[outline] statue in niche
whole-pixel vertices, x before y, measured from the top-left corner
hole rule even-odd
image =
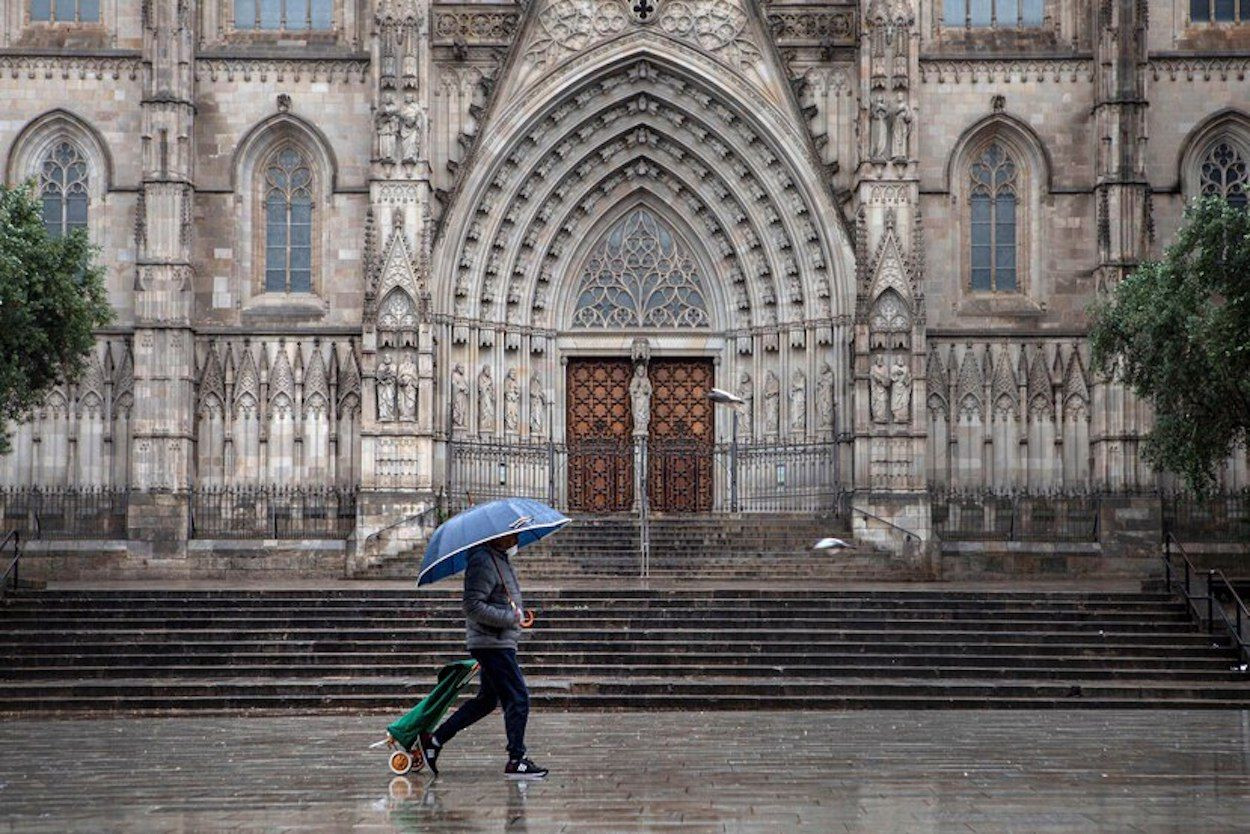
[[[417,104],[415,94],[410,92],[405,95],[404,103],[400,111],[399,133],[401,156],[401,161],[406,164],[414,164],[420,159],[424,130],[424,115]]]
[[[545,416],[547,401],[540,375],[536,373],[531,378],[529,391],[530,405],[530,431],[532,436],[542,436],[545,432]]]
[[[770,370],[766,375],[763,389],[764,405],[764,426],[766,435],[775,436],[779,432],[780,379]]]
[[[874,97],[871,107],[870,148],[870,158],[875,161],[883,161],[887,158],[889,151],[889,123],[891,114],[883,96],[878,94]]]
[[[378,147],[378,158],[380,162],[391,164],[396,163],[397,147],[397,139],[399,128],[399,116],[393,94],[387,93],[384,97],[380,108],[375,119],[376,124]]]
[[[380,70],[380,80],[382,87],[393,87],[397,69],[394,45],[391,38],[383,38],[384,42]]]
[[[406,44],[402,61],[402,74],[405,85],[412,88],[417,88],[418,69],[417,42],[411,31],[403,39]]]
[[[416,411],[418,376],[415,360],[411,352],[406,352],[398,366],[397,374],[398,396],[398,420],[416,421]]]
[[[519,434],[520,404],[520,390],[517,370],[511,367],[506,374],[504,386],[504,421],[505,431],[510,434]]]
[[[634,427],[632,432],[636,435],[644,435],[648,433],[651,409],[652,386],[647,375],[647,366],[644,361],[635,362],[635,373],[629,387],[629,392],[631,399]]]
[[[376,382],[377,417],[379,422],[390,422],[397,419],[397,374],[393,357],[390,352],[386,352],[381,355],[375,378]]]
[[[902,359],[895,358],[890,369],[891,392],[890,407],[894,421],[901,423],[909,423],[911,415],[911,403],[912,389],[910,372]]]
[[[739,433],[741,437],[750,439],[752,432],[753,401],[754,395],[752,377],[748,371],[743,370],[740,376],[737,394],[743,402],[739,409]]]
[[[891,155],[894,162],[905,162],[909,156],[909,140],[912,117],[911,111],[904,99],[904,95],[900,92],[898,96],[898,101],[893,116],[891,128]]]
[[[821,370],[816,393],[817,403],[818,428],[822,430],[832,430],[834,420],[834,377],[832,368],[828,363],[824,363]]]
[[[791,433],[800,436],[806,433],[806,378],[802,371],[796,370],[792,373],[789,396],[789,413]]]
[[[466,427],[469,402],[469,393],[465,370],[462,364],[457,363],[454,367],[452,374],[452,423],[453,427],[462,429]]]
[[[496,423],[495,411],[496,407],[496,397],[493,379],[489,365],[484,365],[479,375],[477,383],[478,391],[478,428],[480,434],[490,434],[495,431]]]
[[[874,360],[870,373],[870,409],[872,421],[879,424],[890,423],[890,391],[891,381],[890,374],[884,363],[884,357],[877,355]]]

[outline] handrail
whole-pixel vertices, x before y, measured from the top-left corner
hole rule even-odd
[[[852,505],[850,508],[852,512],[858,512],[867,517],[878,521],[904,534],[906,542],[913,539],[920,541],[919,535],[910,530],[881,517],[861,508]]]
[[[366,545],[374,541],[384,533],[396,528],[414,521],[422,520],[432,514],[437,514],[439,507],[437,502],[421,512],[407,516],[391,523],[369,534],[364,541]]]
[[[1200,572],[1192,563],[1182,545],[1171,531],[1165,529],[1163,555],[1166,588],[1171,593],[1174,587],[1184,599],[1191,614],[1199,623],[1204,623],[1208,633],[1215,633],[1215,615],[1217,611],[1225,629],[1231,636],[1237,647],[1244,664],[1250,664],[1250,641],[1243,636],[1243,625],[1250,622],[1250,611],[1222,570],[1214,569],[1200,571],[1206,575],[1206,594],[1194,594],[1191,587],[1191,578]],[[1230,618],[1222,603],[1217,604],[1215,597],[1215,587],[1217,579],[1234,604],[1235,620]],[[1172,574],[1173,545],[1177,549],[1183,568],[1183,580],[1174,580]],[[1205,618],[1197,603],[1204,600],[1206,608]]]
[[[11,573],[14,590],[19,586],[19,564],[21,555],[20,534],[19,530],[11,530],[0,543],[0,554],[4,551],[12,541],[14,551],[14,555],[0,580],[0,599],[3,599],[9,584],[9,577]]]

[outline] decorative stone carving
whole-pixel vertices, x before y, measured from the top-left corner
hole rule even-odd
[[[397,375],[398,397],[398,419],[405,421],[415,421],[417,417],[417,401],[418,379],[415,352],[406,349],[403,353],[398,366]]]
[[[543,387],[541,375],[536,373],[531,377],[529,391],[530,427],[531,436],[540,437],[545,436],[545,430],[547,399],[545,391]]]
[[[870,135],[869,158],[874,161],[884,161],[888,156],[890,148],[889,135],[889,122],[891,118],[890,110],[883,96],[879,93],[873,97],[870,109]]]
[[[909,158],[909,142],[912,118],[911,110],[907,104],[903,94],[899,93],[898,98],[890,126],[891,134],[891,159],[896,162],[906,162]]]
[[[489,365],[484,365],[478,376],[477,384],[478,404],[478,430],[481,435],[492,434],[496,431],[496,390]]]
[[[392,351],[386,351],[379,355],[379,362],[375,375],[376,384],[375,391],[377,407],[377,418],[379,422],[392,422],[398,419],[398,372]]]
[[[647,374],[647,365],[645,361],[635,361],[635,372],[629,386],[633,420],[633,432],[635,436],[646,436],[648,432],[651,410],[651,400],[653,389]]]
[[[400,131],[400,118],[398,109],[395,102],[393,93],[388,92],[382,97],[382,101],[375,119],[377,138],[377,155],[378,161],[387,164],[395,164],[398,160],[398,139]]]
[[[739,435],[745,439],[750,439],[752,435],[752,426],[754,399],[754,386],[752,378],[748,371],[744,370],[740,373],[737,395],[743,402],[739,409]]]
[[[399,125],[398,129],[401,161],[405,164],[416,164],[423,156],[423,148],[425,129],[425,115],[416,101],[415,93],[410,92],[405,94],[405,99],[399,113]]]
[[[451,381],[451,397],[452,407],[451,412],[452,424],[454,428],[462,429],[466,428],[469,405],[469,392],[465,369],[462,364],[457,363],[452,370]]]
[[[765,378],[763,393],[764,403],[764,430],[766,436],[775,437],[779,430],[780,408],[780,379],[771,371],[767,371]]]
[[[807,380],[805,374],[800,370],[795,370],[792,374],[790,383],[789,404],[789,417],[791,433],[800,437],[806,433],[807,417]]]
[[[876,355],[870,371],[870,413],[873,423],[884,424],[891,422],[890,399],[891,376],[882,355]]]
[[[911,418],[912,382],[911,373],[902,359],[895,357],[890,369],[890,381],[891,385],[890,400],[890,409],[894,422],[901,423],[909,423]]]
[[[823,431],[832,430],[834,421],[834,374],[831,365],[827,362],[822,364],[816,391],[816,404],[818,428]]]
[[[520,400],[521,396],[517,368],[510,368],[505,376],[504,389],[504,422],[505,432],[512,434],[518,434],[520,421]]]

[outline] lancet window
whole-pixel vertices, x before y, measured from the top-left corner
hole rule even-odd
[[[1002,28],[1039,26],[1043,25],[1044,0],[943,0],[943,25],[954,27],[998,27]]]
[[[78,22],[100,22],[100,0],[30,0],[30,21],[37,22],[69,23]]]
[[[79,148],[71,142],[63,140],[55,143],[44,157],[40,170],[40,189],[44,224],[50,235],[59,237],[67,235],[75,229],[87,227],[89,195],[88,188],[88,168],[86,159]]]
[[[311,293],[313,221],[312,175],[308,161],[294,148],[284,147],[275,154],[265,168],[264,181],[265,230],[266,244],[265,290],[269,292],[290,293]]]
[[[302,30],[329,30],[333,28],[333,0],[235,0],[234,26],[240,30],[266,30],[279,31]]]
[[[1190,0],[1190,21],[1195,22],[1245,22],[1250,19],[1250,0]]]
[[[970,199],[971,289],[976,292],[1014,292],[1018,290],[1017,265],[1018,168],[1001,143],[993,142],[983,152],[970,167]]]

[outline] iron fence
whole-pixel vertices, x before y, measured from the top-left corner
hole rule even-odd
[[[550,441],[517,439],[508,440],[455,439],[449,443],[448,504],[451,512],[458,512],[468,506],[497,498],[512,497],[536,498],[557,506],[561,504],[556,483],[556,470],[562,468],[563,449]]]
[[[1177,540],[1192,542],[1250,542],[1250,490],[1240,492],[1218,494],[1202,498],[1189,494],[1166,496],[1162,498],[1162,518],[1165,534],[1170,532]]]
[[[124,539],[127,535],[128,490],[97,487],[0,487],[0,529],[20,531],[23,540],[46,539]]]
[[[1095,494],[1013,494],[970,492],[932,492],[930,496],[931,516],[934,533],[940,538],[950,540],[1098,542],[1101,497]]]
[[[737,484],[737,512],[816,512],[824,514],[840,514],[844,508],[840,496],[838,464],[838,444],[833,440],[796,442],[774,441],[755,441],[736,444],[719,444],[715,451],[721,471],[725,472],[729,488],[721,491],[721,497],[730,496],[730,501],[722,500],[717,502],[721,509],[735,509],[731,505],[735,464]]]
[[[356,525],[357,491],[354,487],[295,487],[258,485],[248,486],[200,487],[192,491],[190,497],[190,525],[192,538],[250,539],[257,538],[280,539],[344,539],[351,534]]]

